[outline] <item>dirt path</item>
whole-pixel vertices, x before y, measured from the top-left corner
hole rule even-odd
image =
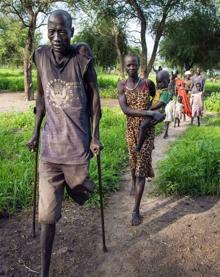
[[[35,101],[27,101],[26,102],[24,93],[20,92],[19,93],[13,92],[3,92],[3,94],[0,90],[0,112],[20,111],[22,112],[28,110],[29,107],[35,105]],[[118,100],[116,99],[102,99],[102,105],[105,106],[110,107],[119,105],[118,104]]]
[[[57,227],[57,233],[51,268],[51,277],[82,277],[86,276],[103,277],[111,277],[115,276],[126,277],[190,276],[195,277],[203,276],[211,277],[220,276],[220,203],[218,199],[213,197],[205,197],[194,199],[186,197],[180,199],[157,197],[151,197],[148,192],[152,189],[149,184],[144,195],[141,207],[144,218],[142,225],[135,227],[130,227],[130,214],[134,200],[129,196],[130,182],[130,176],[127,168],[122,177],[120,191],[111,195],[105,210],[108,253],[103,254],[101,248],[101,237],[99,209],[92,209],[80,208],[71,202],[65,202],[63,209],[63,217]],[[40,265],[39,230],[36,240],[31,239],[31,213],[26,211],[8,220],[0,220],[0,276],[38,276]],[[186,125],[179,128],[171,129],[169,139],[165,140],[160,136],[156,138],[153,156],[154,168],[156,167],[156,162],[164,158],[166,152],[172,142],[185,131]]]

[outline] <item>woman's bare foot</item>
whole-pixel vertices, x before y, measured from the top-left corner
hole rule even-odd
[[[140,215],[139,211],[136,211],[132,212],[132,220],[131,225],[134,226],[140,225],[142,221],[142,217]]]

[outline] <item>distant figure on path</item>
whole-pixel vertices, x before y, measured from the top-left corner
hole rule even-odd
[[[185,83],[183,79],[179,78],[181,77],[179,75],[176,80],[176,83],[177,95],[182,97],[182,102],[184,106],[183,114],[184,116],[184,122],[186,119],[186,115],[190,117],[190,119],[192,114],[191,110],[190,101],[189,95],[187,95],[185,87]]]
[[[157,67],[159,68],[157,70],[154,66],[152,67],[154,72],[157,74],[158,72],[163,70],[161,66]]]
[[[177,98],[177,100],[175,110],[175,115],[174,128],[176,127],[176,123],[178,127],[180,126],[180,122],[182,118],[182,115],[184,110],[184,106],[182,102],[182,96],[179,95]]]
[[[190,100],[192,109],[192,113],[191,124],[193,125],[194,118],[197,117],[198,125],[199,127],[200,125],[200,118],[203,114],[204,105],[203,100],[203,93],[202,88],[200,83],[198,83],[197,82],[196,87],[193,91],[191,95],[191,99]]]
[[[201,75],[201,71],[200,68],[196,68],[198,69],[196,70],[194,75],[192,77],[192,91],[195,90],[197,90],[196,85],[198,83],[200,83],[202,93],[203,91],[204,93],[205,87],[205,80],[204,76]]]

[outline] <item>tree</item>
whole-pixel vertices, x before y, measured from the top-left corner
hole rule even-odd
[[[160,55],[165,58],[167,63],[174,67],[178,66],[188,71],[192,66],[196,65],[205,69],[211,69],[219,65],[220,47],[220,19],[214,6],[213,8],[199,10],[198,8],[193,11],[193,13],[180,20],[175,19],[170,22],[169,23],[166,29],[166,34],[161,43],[160,50]]]
[[[22,60],[23,50],[25,46],[25,39],[27,35],[26,30],[22,25],[19,20],[16,19],[10,16],[4,17],[6,16],[2,16],[1,18],[0,16],[0,35],[1,33],[0,40],[0,64],[5,65],[19,66],[22,64]],[[39,44],[40,36],[40,32],[36,34],[34,44],[37,45]]]
[[[140,32],[141,54],[141,70],[142,74],[146,77],[148,76],[151,70],[155,60],[157,53],[160,41],[166,29],[167,24],[171,19],[176,17],[181,18],[185,16],[190,13],[192,7],[199,6],[206,7],[208,4],[214,2],[211,0],[159,0],[158,1],[152,0],[147,0],[143,1],[139,0],[123,0],[119,2],[116,0],[108,0],[109,5],[114,5],[116,10],[118,10],[118,14],[127,19],[127,21],[134,20],[138,21],[140,24]],[[146,39],[146,34],[147,32],[153,35],[154,39],[154,44],[152,53],[150,58],[148,62],[148,49]]]
[[[1,33],[0,40],[0,61],[1,65],[17,65],[21,64],[22,58],[21,59],[22,53],[22,47],[24,47],[24,38],[26,35],[24,31],[25,30],[22,30],[20,22],[9,17],[3,17],[3,15],[0,19],[0,35]],[[19,36],[17,35],[20,34]]]
[[[101,30],[97,28],[98,27],[94,25],[92,26],[86,26],[86,24],[83,24],[84,28],[75,36],[74,35],[73,43],[81,42],[85,42],[88,43],[92,50],[95,58],[96,64],[97,64],[105,69],[107,69],[107,68],[115,65],[117,61],[117,54],[114,45],[114,37],[110,34],[106,35],[105,33],[103,34]],[[111,51],[108,50],[111,49]]]
[[[6,14],[10,16],[14,17],[19,20],[23,27],[26,31],[25,42],[25,46],[23,52],[23,58],[24,80],[24,84],[26,99],[30,100],[34,99],[34,94],[32,80],[32,56],[34,49],[34,41],[36,30],[43,24],[44,18],[42,20],[38,25],[37,21],[39,14],[47,14],[51,8],[51,4],[58,1],[52,0],[40,0],[42,1],[36,0],[37,1],[29,0],[1,0],[0,5],[0,10],[2,14]]]
[[[109,40],[109,44],[106,45],[106,49],[101,50],[101,52],[106,52],[107,56],[106,57],[107,61],[111,56],[115,56],[115,50],[117,55],[116,56],[119,64],[121,77],[124,78],[123,56],[127,53],[128,47],[125,18],[126,17],[122,16],[120,5],[113,5],[112,1],[98,0],[93,0],[89,1],[85,0],[85,1],[81,0],[80,5],[81,9],[87,14],[89,18],[94,18],[92,25],[95,29],[97,34],[105,40]],[[91,45],[94,52],[94,47],[92,43]],[[100,39],[96,35],[96,40]],[[115,63],[115,59],[111,60],[116,64]],[[102,43],[99,43],[101,48]]]

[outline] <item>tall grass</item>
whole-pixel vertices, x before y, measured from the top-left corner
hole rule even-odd
[[[32,201],[34,154],[29,152],[25,146],[26,142],[30,139],[33,129],[33,125],[34,117],[31,111],[24,113],[15,113],[1,114],[0,117],[0,214],[4,211],[13,212],[18,209],[21,209],[30,205]],[[104,192],[106,193],[118,188],[119,175],[127,160],[125,136],[125,119],[119,109],[106,109],[105,107],[101,124],[101,134],[102,142],[105,147],[102,154],[103,180]],[[91,164],[91,176],[97,181],[97,172],[95,159]],[[97,192],[92,195],[91,203],[96,205],[98,201]]]
[[[207,119],[206,126],[196,127],[191,127],[173,146],[168,153],[167,158],[159,164],[159,175],[155,181],[155,190],[167,194],[194,195],[204,195],[208,194],[215,195],[220,195],[220,119],[218,118]]]
[[[16,69],[18,68],[13,69],[1,68],[0,71],[0,90],[6,90],[16,92],[20,91],[24,91],[24,78],[23,71],[20,69]],[[36,72],[37,71],[33,70],[33,86],[36,91],[37,84],[36,83]]]
[[[23,91],[24,91],[24,78],[23,73],[21,69],[14,69],[0,68],[0,90],[6,90],[14,92]],[[119,77],[119,75],[101,73],[99,74],[98,75],[98,82],[100,90],[101,96],[105,98],[116,98],[117,96],[117,84]],[[33,84],[35,91],[37,87],[36,74],[37,76],[36,70],[32,70],[33,76]]]
[[[206,96],[208,96],[213,93],[220,93],[220,83],[219,81],[215,83],[208,80],[207,80],[205,84],[205,92]]]
[[[216,93],[212,93],[210,96],[206,97],[205,102],[205,108],[207,111],[216,112],[220,112],[220,92]]]
[[[31,137],[33,129],[34,116],[32,112],[29,111],[24,113],[10,113],[0,114],[0,215],[5,211],[12,213],[19,209],[23,209],[31,205],[32,200],[33,182],[34,154],[29,152],[26,147],[26,143]],[[122,113],[119,108],[104,108],[100,129],[101,135],[101,140],[104,146],[102,154],[103,188],[105,194],[111,191],[116,191],[119,187],[119,179],[124,166],[127,164],[127,148],[125,138],[125,117]],[[91,177],[97,181],[97,172],[96,161],[92,158],[91,167]],[[94,205],[98,205],[98,194],[96,190],[91,197],[90,204]],[[156,128],[156,134],[159,134],[163,128],[161,123]]]
[[[21,69],[16,69],[18,68],[13,69],[9,68],[0,68],[0,90],[7,90],[10,92],[15,92],[24,91],[24,82],[23,73]],[[100,91],[100,94],[102,98],[117,98],[117,84],[120,78],[119,79],[119,74],[109,74],[101,72],[97,72],[98,78],[98,83]],[[36,73],[36,69],[32,71],[33,75],[33,86],[36,91],[37,88]],[[155,76],[152,75],[149,77],[155,81]]]

